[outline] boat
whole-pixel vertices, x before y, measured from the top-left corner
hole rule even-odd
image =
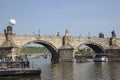
[[[97,62],[108,62],[108,57],[107,53],[96,53],[94,57],[94,60],[92,61]]]
[[[35,75],[40,75],[41,73],[41,69],[37,68],[2,68],[4,69],[0,69],[0,77],[11,76],[22,76]]]

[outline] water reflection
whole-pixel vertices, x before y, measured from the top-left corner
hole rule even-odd
[[[39,76],[31,76],[23,77],[25,76],[17,77],[1,78],[0,79],[1,80],[120,80],[120,62],[104,62],[100,63],[102,62],[95,63],[91,61],[92,62],[86,63],[79,63],[73,62],[75,63],[69,62],[65,62],[57,64],[51,64],[50,60],[46,59],[31,59],[31,67],[33,62],[34,62],[34,67],[41,67],[42,71],[41,77]]]
[[[45,70],[41,72],[44,73],[40,76],[42,76],[42,80],[74,80],[73,76],[71,75],[74,75],[73,70],[74,72],[73,67],[73,63],[71,62],[62,62],[64,63],[56,64],[51,64],[48,68],[47,66],[47,70],[42,69]],[[45,68],[45,67],[44,66],[44,68]]]
[[[91,68],[90,70],[89,68],[89,75],[91,80],[93,79],[100,80],[110,80],[109,73],[108,69],[109,71],[108,63],[104,62],[101,63],[101,62],[96,63],[98,62],[94,63],[93,64]]]
[[[119,76],[120,72],[120,62],[112,62],[109,64],[110,68],[110,75],[111,79],[116,80],[120,80],[120,74]]]
[[[65,80],[63,79],[68,80],[74,80],[73,76],[71,75],[75,75],[73,73],[73,63],[71,62],[64,62],[59,64],[53,65],[51,69],[52,69],[52,74],[51,72],[52,78],[51,76],[52,80],[55,79],[53,80],[60,79]]]

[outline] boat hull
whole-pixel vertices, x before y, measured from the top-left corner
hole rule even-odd
[[[40,69],[28,68],[22,68],[24,69],[20,68],[15,68],[13,69],[1,69],[0,72],[0,77],[7,76],[16,76],[25,75],[23,76],[32,75],[40,75],[41,74],[41,70]]]

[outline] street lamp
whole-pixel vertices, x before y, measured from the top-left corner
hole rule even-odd
[[[40,29],[38,31],[39,33],[39,37],[40,35]]]

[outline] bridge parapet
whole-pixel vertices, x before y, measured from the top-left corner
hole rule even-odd
[[[14,43],[19,47],[21,48],[22,47],[26,44],[30,42],[39,41],[44,41],[48,42],[52,44],[57,48],[61,47],[62,45],[62,37],[60,36],[46,36],[40,35],[42,36],[34,35],[14,35],[13,38]]]
[[[120,46],[120,39],[116,39],[116,44],[119,48]]]
[[[0,34],[0,46],[3,44],[6,39],[4,34]]]
[[[70,37],[71,42],[70,40],[70,42],[72,46],[77,48],[81,45],[83,45],[89,43],[95,43],[101,46],[105,49],[107,49],[109,46],[109,38],[99,38],[95,37],[91,38],[83,37]]]
[[[45,41],[50,43],[54,45],[57,49],[61,47],[62,45],[62,43],[63,37],[61,36],[45,35],[39,35],[41,36],[33,34],[26,34],[28,35],[24,34],[20,35],[22,34],[14,34],[13,36],[12,34],[13,40],[13,42],[20,48],[24,46],[26,44],[30,42],[33,42],[39,40],[37,41],[41,40],[39,41]],[[95,43],[101,46],[105,49],[108,49],[110,47],[109,42],[109,38],[105,38],[91,37],[92,38],[78,36],[73,37],[75,36],[70,36],[70,45],[74,48],[76,48],[83,44],[88,43]],[[1,44],[5,41],[5,37],[4,34],[0,34],[0,45],[3,45]],[[120,39],[115,39],[115,41],[116,45],[120,47]]]

